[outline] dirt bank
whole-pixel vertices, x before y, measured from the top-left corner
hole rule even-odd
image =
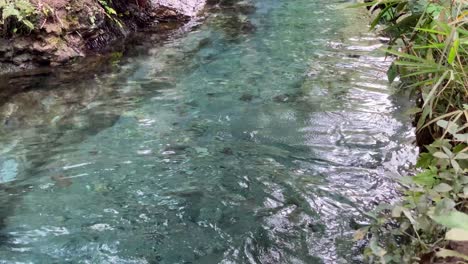
[[[2,25],[3,35],[0,39],[0,73],[7,73],[36,68],[40,66],[55,66],[65,64],[82,57],[107,50],[120,43],[132,32],[158,24],[170,22],[177,22],[184,23],[197,14],[203,8],[204,0],[115,0],[111,1],[101,0],[29,0],[35,10],[30,19],[34,26],[32,30],[11,33],[7,32],[6,25]]]

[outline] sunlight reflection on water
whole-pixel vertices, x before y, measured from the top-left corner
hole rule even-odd
[[[205,24],[153,47],[154,42],[142,46],[151,50],[127,58],[111,72],[78,81],[59,83],[46,79],[42,88],[16,94],[0,108],[5,126],[0,130],[0,143],[3,147],[0,167],[2,185],[0,262],[75,263],[360,263],[359,248],[352,241],[352,234],[357,227],[368,220],[361,214],[381,201],[394,199],[397,195],[391,178],[408,170],[416,156],[409,120],[403,114],[410,104],[405,96],[388,86],[385,75],[389,63],[378,49],[384,40],[366,32],[366,21],[355,9],[345,16],[328,1],[293,1],[263,0],[256,3],[256,13],[241,16],[228,10],[214,12]]]

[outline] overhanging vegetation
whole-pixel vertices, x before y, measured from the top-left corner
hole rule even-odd
[[[391,263],[435,263],[442,259],[452,261],[468,261],[468,255],[468,79],[468,8],[467,1],[462,0],[448,1],[435,1],[382,0],[363,3],[357,6],[366,6],[376,15],[371,24],[372,29],[378,28],[380,32],[390,38],[389,48],[385,51],[396,58],[388,72],[388,78],[393,83],[399,76],[401,89],[410,89],[417,105],[410,113],[414,115],[417,132],[417,141],[422,150],[417,163],[417,175],[400,179],[402,190],[402,198],[400,203],[391,205],[381,204],[374,213],[369,215],[373,220],[373,224],[358,231],[355,239],[369,238],[369,246],[365,251],[370,262]]]

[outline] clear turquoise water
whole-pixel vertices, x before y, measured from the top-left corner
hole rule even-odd
[[[92,76],[75,76],[72,81],[59,74],[42,78],[30,89],[12,96],[1,108],[3,126],[0,131],[0,263],[361,263],[359,243],[352,242],[353,231],[367,221],[361,212],[369,210],[379,201],[392,199],[396,196],[391,178],[407,170],[414,158],[410,125],[403,113],[410,103],[387,84],[385,73],[388,63],[378,48],[381,44],[379,38],[367,32],[367,19],[358,10],[337,10],[340,1],[310,0],[257,0],[255,13],[242,15],[226,10],[211,12],[204,24],[184,29],[164,41],[150,36],[110,71]]]

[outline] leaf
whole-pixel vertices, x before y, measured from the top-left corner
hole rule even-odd
[[[456,174],[457,173],[461,170],[461,168],[457,161],[453,159],[451,160],[450,161],[450,162],[452,166],[455,170]]]
[[[406,30],[412,30],[416,25],[421,16],[420,14],[411,14],[413,15],[406,16],[398,22],[395,26],[401,30],[405,31]]]
[[[460,178],[460,182],[463,184],[468,184],[468,176],[463,176]]]
[[[421,153],[418,158],[416,166],[419,168],[425,168],[429,167],[432,163],[434,159],[432,155],[429,153]]]
[[[453,250],[449,250],[441,248],[437,251],[436,256],[443,258],[452,257],[454,257],[461,258],[465,260],[468,260],[468,256],[465,255]]]
[[[436,206],[433,211],[429,212],[429,217],[432,213],[432,215],[445,215],[455,210],[456,202],[449,198],[444,198],[436,204]]]
[[[418,31],[421,31],[429,33],[431,33],[439,35],[448,35],[449,33],[442,31],[437,30],[428,28],[414,28]]]
[[[426,120],[428,116],[431,111],[431,109],[427,107],[423,108],[423,111],[421,115],[417,124],[417,128],[418,130],[423,128],[424,125],[425,127],[426,121]]]
[[[454,136],[457,140],[465,142],[468,142],[468,133],[464,133],[466,134],[455,134]]]
[[[11,16],[15,17],[20,18],[21,16],[20,12],[11,4],[10,4],[3,8],[2,13],[2,19],[4,20]]]
[[[432,3],[429,3],[427,7],[427,13],[432,15],[434,17],[438,17],[442,10],[444,10],[444,7],[440,5]]]
[[[445,44],[443,43],[433,43],[435,44],[425,45],[416,45],[412,48],[417,49],[425,49],[432,48],[441,49],[445,47]]]
[[[442,159],[450,159],[450,157],[446,154],[442,152],[436,152],[432,154],[434,157]]]
[[[453,188],[449,185],[445,183],[440,183],[440,184],[434,187],[433,189],[438,192],[442,192],[442,193],[451,191]]]
[[[429,170],[426,170],[422,172],[413,177],[412,176],[412,181],[417,184],[425,186],[432,187],[436,182],[436,180],[437,174]]]
[[[438,79],[437,83],[433,86],[429,93],[424,100],[423,108],[430,102],[432,101],[437,90],[441,85],[447,76],[449,72],[450,71],[445,71],[442,76]]]
[[[116,10],[110,7],[106,6],[105,8],[108,14],[113,15],[117,15],[117,12],[115,11]]]
[[[468,241],[468,231],[462,229],[454,228],[452,229],[451,229],[447,232],[445,237],[447,240],[456,241]]]
[[[453,152],[457,153],[461,153],[466,152],[468,153],[468,151],[465,151],[465,149],[466,145],[462,144],[459,144],[453,147]]]
[[[458,52],[459,44],[460,44],[460,40],[458,37],[458,32],[455,31],[454,36],[454,40],[451,48],[447,59],[448,63],[453,65],[455,59]]]
[[[410,222],[414,227],[415,229],[419,229],[419,225],[417,221],[415,220],[411,214],[411,213],[408,209],[404,208],[402,210],[403,213]]]
[[[401,52],[390,49],[385,49],[384,51],[388,53],[396,56],[400,58],[405,58],[413,61],[416,62],[422,63],[424,65],[425,62],[427,66],[428,61],[430,65],[438,65],[432,62],[416,56]]]
[[[403,213],[403,208],[400,206],[395,206],[392,210],[392,217],[397,218],[401,217],[402,211]]]
[[[372,21],[370,26],[371,26],[370,30],[373,30],[382,19],[382,18],[388,14],[387,12],[393,7],[390,5],[389,5],[384,8],[384,9],[380,11],[374,20]],[[374,8],[372,8],[371,12],[372,12]],[[375,4],[373,7],[376,6]]]
[[[434,221],[448,228],[455,228],[462,229],[466,231],[468,231],[468,215],[464,213],[454,210],[451,211],[443,215],[436,215],[432,217]]]
[[[455,154],[455,159],[468,159],[468,154],[463,152],[458,153],[456,156]]]
[[[437,176],[441,179],[445,179],[450,181],[454,180],[454,176],[452,172],[448,171],[444,171],[440,172]]]
[[[387,72],[387,76],[390,83],[394,83],[393,82],[396,78],[398,75],[398,68],[396,64],[394,63],[392,63]]]
[[[32,4],[28,1],[22,0],[18,0],[14,2],[16,3],[15,4],[16,8],[25,14],[30,14],[34,12],[34,8]]]
[[[356,231],[355,232],[353,236],[354,241],[359,241],[364,239],[369,230],[369,227],[368,226],[366,227],[361,228]]]
[[[438,120],[436,124],[445,130],[447,130],[450,134],[455,135],[459,129],[459,127],[456,123],[452,122],[449,122],[445,120]]]
[[[21,22],[27,27],[31,30],[35,29],[34,28],[34,26],[29,20],[23,19]]]
[[[453,154],[451,150],[445,146],[442,146],[442,148],[446,154],[450,157],[453,157]]]

